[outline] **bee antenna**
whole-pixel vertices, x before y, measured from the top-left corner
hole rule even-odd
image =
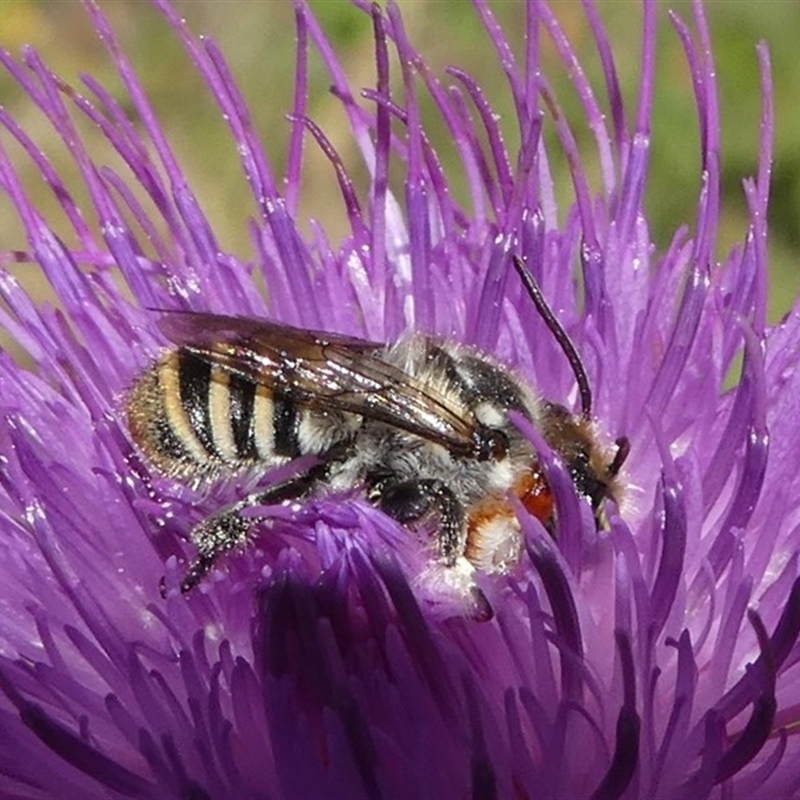
[[[523,260],[515,254],[511,259],[538,312],[564,353],[573,371],[578,387],[581,400],[582,416],[587,419],[591,417],[592,403],[592,394],[587,375],[579,355],[575,347],[563,327],[554,315],[543,295],[535,279]]]
[[[612,462],[607,469],[609,477],[613,478],[617,476],[628,457],[630,452],[630,442],[627,436],[622,436],[615,440],[615,444],[617,449]]]

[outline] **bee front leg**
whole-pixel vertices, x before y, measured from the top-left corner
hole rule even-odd
[[[441,481],[433,479],[421,479],[396,482],[377,483],[374,494],[378,500],[378,506],[385,513],[403,524],[415,521],[432,512],[438,516],[437,543],[440,555],[446,566],[452,567],[464,553],[466,545],[466,536],[463,507],[449,488]]]
[[[180,583],[180,590],[184,595],[197,586],[208,573],[219,556],[245,543],[248,537],[251,527],[263,519],[258,517],[244,517],[241,512],[248,508],[261,505],[268,505],[301,498],[312,490],[319,476],[317,470],[313,470],[247,496],[242,500],[223,509],[197,524],[190,532],[190,539],[196,545],[198,552],[190,564],[184,577]],[[160,584],[161,597],[166,597],[166,586],[163,577]]]

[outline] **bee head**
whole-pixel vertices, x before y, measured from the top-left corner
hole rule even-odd
[[[630,448],[628,439],[624,436],[616,440],[614,453],[610,460],[608,450],[597,441],[591,422],[583,416],[575,416],[560,404],[546,403],[543,416],[546,421],[543,431],[545,439],[553,450],[560,455],[568,469],[577,491],[589,500],[599,527],[604,527],[603,501],[609,498],[614,499],[618,496],[617,477],[628,455]]]
[[[569,470],[577,490],[590,500],[598,527],[605,527],[603,500],[618,496],[617,478],[630,450],[629,440],[625,437],[617,438],[615,454],[609,459],[606,449],[597,442],[592,425],[592,393],[587,374],[576,348],[548,305],[533,275],[520,257],[514,256],[512,261],[540,316],[562,350],[570,365],[574,374],[581,402],[581,415],[576,417],[560,404],[544,403],[544,436],[551,448],[562,456]]]

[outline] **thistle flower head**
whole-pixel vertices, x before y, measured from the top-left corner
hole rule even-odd
[[[352,88],[314,15],[298,4],[296,86],[284,174],[268,162],[235,81],[213,41],[195,37],[166,0],[155,0],[165,22],[187,50],[229,129],[253,198],[240,217],[253,245],[249,255],[224,251],[101,8],[85,7],[120,74],[122,101],[89,76],[79,88],[60,80],[31,48],[0,61],[60,137],[81,177],[80,190],[57,172],[21,122],[0,108],[0,188],[17,212],[27,239],[2,251],[0,325],[26,353],[26,366],[0,353],[0,794],[11,797],[789,797],[800,791],[794,733],[800,716],[797,425],[799,315],[793,311],[779,327],[766,325],[766,225],[772,121],[768,56],[758,49],[764,98],[757,174],[743,184],[750,224],[742,245],[717,261],[720,149],[714,67],[702,7],[693,6],[693,30],[677,15],[670,20],[684,47],[696,98],[702,172],[696,219],[662,253],[653,248],[643,207],[653,102],[656,4],[644,3],[640,88],[626,116],[608,39],[592,4],[585,17],[605,69],[599,100],[549,7],[533,0],[524,5],[525,52],[515,54],[484,1],[474,4],[490,49],[505,71],[516,111],[516,146],[506,142],[479,77],[455,68],[436,76],[407,37],[399,9],[359,5],[374,26],[376,81],[370,89]],[[273,522],[252,547],[231,557],[190,596],[159,594],[159,577],[175,586],[191,547],[184,538],[193,525],[247,488],[223,484],[207,494],[158,478],[131,443],[120,404],[126,389],[165,344],[153,309],[182,309],[254,316],[387,342],[410,327],[474,344],[525,376],[544,398],[578,407],[574,374],[511,267],[514,254],[524,258],[587,366],[600,436],[630,438],[624,500],[599,530],[567,471],[531,428],[557,507],[557,541],[520,508],[525,557],[510,576],[482,581],[496,612],[491,623],[438,613],[435,593],[419,581],[429,557],[423,544],[355,492],[271,510]],[[306,108],[307,60],[312,49],[321,57],[369,176],[360,186]],[[350,231],[336,242],[298,216],[304,145],[322,148],[340,192]],[[595,187],[539,62],[539,41],[550,36],[576,87],[599,154],[600,180]],[[457,202],[422,120],[423,94],[440,113],[469,189],[465,203]],[[573,204],[557,209],[543,127],[552,126],[573,182]],[[33,165],[61,208],[58,227],[32,200],[21,174]],[[14,262],[43,275],[58,301],[39,304],[11,275]],[[115,153],[113,165],[97,157],[80,132],[88,119]],[[732,389],[724,381],[739,357],[742,373]]]

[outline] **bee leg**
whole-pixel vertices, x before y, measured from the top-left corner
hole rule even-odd
[[[314,468],[308,472],[255,493],[232,505],[225,508],[196,525],[190,532],[190,537],[199,552],[191,562],[180,584],[181,593],[186,594],[196,587],[208,573],[219,556],[245,543],[251,527],[261,519],[257,517],[245,517],[240,513],[246,508],[261,505],[268,505],[301,498],[312,490],[319,476],[319,470]],[[166,586],[163,577],[160,586],[162,597],[166,596]]]
[[[433,479],[422,479],[397,482],[379,483],[375,488],[379,508],[390,516],[403,524],[417,520],[428,513],[433,512],[438,516],[438,529],[437,542],[440,555],[448,567],[454,566],[459,557],[463,556],[466,545],[466,534],[463,508],[450,489],[441,481]]]
[[[445,568],[444,573],[433,570],[432,575],[437,575],[431,582],[444,596],[453,592],[460,602],[467,600],[466,613],[475,621],[489,621],[494,615],[491,604],[475,581],[475,568],[465,557],[467,538],[463,507],[449,488],[441,481],[429,479],[396,482],[385,480],[375,484],[372,494],[381,509],[390,516],[403,524],[415,521],[432,512],[438,515],[437,543],[440,556]]]
[[[260,495],[253,495],[207,518],[195,526],[190,533],[191,540],[198,547],[198,553],[191,562],[185,575],[180,584],[180,592],[186,594],[202,581],[220,555],[245,543],[250,527],[257,522],[256,518],[243,518],[240,512],[247,507],[259,504]]]

